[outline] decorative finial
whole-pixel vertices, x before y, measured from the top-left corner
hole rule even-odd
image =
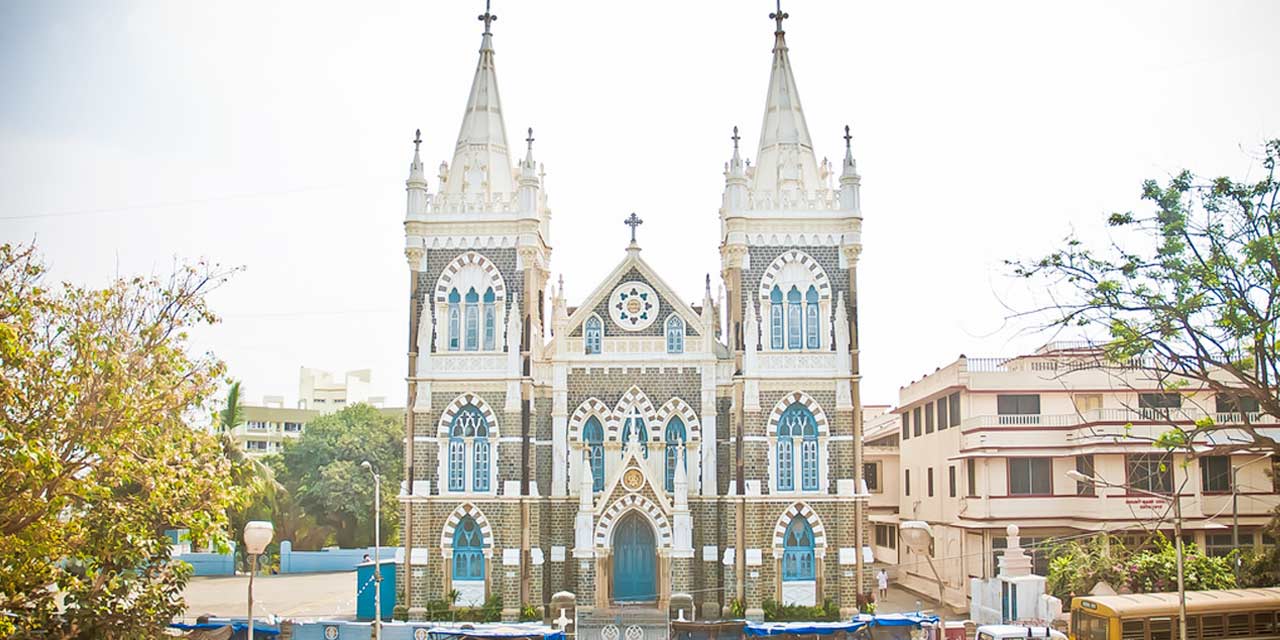
[[[631,243],[636,244],[636,228],[644,222],[641,218],[639,218],[635,212],[632,212],[629,217],[624,220],[624,224],[625,224],[631,227]]]
[[[737,151],[739,147],[739,143],[740,137],[738,134],[738,127],[734,125],[733,130],[733,135],[731,138],[733,141],[734,146],[734,150]]]
[[[531,153],[533,143],[535,139],[533,136],[533,131],[531,127],[528,130],[528,137],[525,139],[528,144],[528,149]]]
[[[846,142],[846,150],[849,151],[851,150],[851,141],[852,137],[850,133],[850,128],[847,124],[844,128],[845,134],[843,137]]]
[[[780,34],[784,32],[782,24],[784,20],[789,18],[789,13],[784,13],[781,9],[781,0],[777,0],[777,9],[775,13],[771,13],[769,17],[775,20],[777,25],[775,33]]]
[[[485,13],[478,16],[478,20],[482,21],[485,25],[484,34],[491,35],[491,23],[497,20],[498,16],[490,12],[490,0],[486,0],[486,9]]]
[[[422,141],[421,139],[420,128],[415,131],[415,139],[412,141],[415,146],[415,154],[417,154],[419,150],[420,145]]]

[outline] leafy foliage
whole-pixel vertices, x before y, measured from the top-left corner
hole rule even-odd
[[[1241,566],[1239,572],[1241,588],[1280,587],[1280,544],[1271,544],[1258,551],[1250,551],[1243,553],[1240,559]],[[1273,541],[1280,541],[1280,506],[1273,511],[1271,520],[1261,531]]]
[[[1073,596],[1088,594],[1100,582],[1106,582],[1119,592],[1142,593],[1176,591],[1176,546],[1161,534],[1155,533],[1150,545],[1135,550],[1127,547],[1120,538],[1101,534],[1082,541],[1070,541],[1052,548],[1046,587],[1050,593],[1068,605]],[[1183,546],[1184,570],[1184,583],[1187,590],[1228,589],[1237,586],[1231,567],[1231,557],[1210,557],[1203,554],[1195,544],[1188,544]]]
[[[795,621],[834,621],[840,619],[839,609],[831,599],[825,599],[821,605],[815,606],[808,606],[788,604],[781,604],[772,599],[765,599],[762,605],[765,621],[769,622],[776,621],[780,622]]]
[[[1263,413],[1280,417],[1280,396],[1277,392],[1280,375],[1280,222],[1280,186],[1275,173],[1280,154],[1280,139],[1264,143],[1261,179],[1240,182],[1224,176],[1206,181],[1185,170],[1162,185],[1151,179],[1143,183],[1142,198],[1155,206],[1151,214],[1115,213],[1107,221],[1118,237],[1105,248],[1088,248],[1075,235],[1067,238],[1064,248],[1035,261],[1013,264],[1015,273],[1065,297],[1027,315],[1050,314],[1049,327],[1074,330],[1092,328],[1109,337],[1104,349],[1109,360],[1146,371],[1172,389],[1190,380],[1215,392],[1255,402]],[[1248,412],[1228,426],[1248,435],[1228,443],[1218,437],[1214,454],[1262,447],[1280,454],[1280,442],[1256,428]],[[1223,426],[1204,419],[1192,427],[1180,427],[1160,444],[1182,447]]]
[[[229,467],[214,439],[189,427],[184,418],[207,401],[223,368],[211,355],[192,357],[187,350],[187,330],[217,321],[204,297],[230,274],[205,263],[180,268],[168,278],[119,279],[98,290],[69,284],[48,285],[33,246],[0,245],[0,487],[0,612],[0,637],[119,638],[153,637],[184,607],[180,595],[191,567],[171,560],[171,546],[164,529],[187,528],[195,545],[220,541],[225,527],[225,512],[236,496],[228,477]]]
[[[367,459],[381,475],[384,494],[382,502],[382,545],[394,539],[398,517],[398,505],[395,499],[403,474],[403,425],[394,418],[385,416],[369,405],[356,404],[335,413],[312,420],[296,442],[286,442],[277,470],[292,499],[317,523],[332,528],[338,545],[346,548],[369,543],[373,536],[373,519],[374,487],[369,471],[359,466]]]

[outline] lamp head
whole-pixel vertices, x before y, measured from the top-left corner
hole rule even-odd
[[[272,539],[274,534],[274,529],[272,523],[268,521],[251,521],[246,523],[243,534],[247,554],[256,555],[263,553],[265,549]]]
[[[933,539],[931,528],[927,522],[921,521],[906,521],[899,524],[899,532],[904,544],[906,544],[908,548],[917,553],[928,553],[929,546]]]
[[[368,470],[372,472],[373,470],[371,463],[367,460],[366,460],[361,463],[361,467]]]
[[[1077,470],[1072,469],[1066,472],[1066,476],[1074,481],[1087,483],[1092,485],[1097,483],[1096,479]]]

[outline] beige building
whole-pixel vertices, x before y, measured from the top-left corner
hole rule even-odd
[[[926,561],[888,541],[889,530],[902,520],[924,520],[932,525],[935,537],[933,559],[946,584],[948,603],[967,608],[968,578],[995,576],[997,554],[1005,545],[1005,526],[1016,523],[1022,530],[1022,543],[1033,555],[1037,574],[1047,572],[1047,543],[1098,531],[1136,537],[1152,527],[1172,533],[1169,501],[1123,487],[1134,487],[1161,494],[1180,493],[1184,536],[1211,554],[1226,554],[1232,549],[1233,495],[1237,498],[1240,547],[1275,543],[1259,531],[1280,499],[1267,466],[1276,462],[1267,454],[1168,456],[1150,442],[1175,424],[1186,427],[1207,417],[1224,426],[1242,421],[1241,409],[1271,433],[1280,434],[1280,423],[1243,402],[1234,402],[1193,384],[1171,394],[1143,371],[1100,364],[1098,351],[1079,344],[1052,343],[1031,354],[1009,358],[961,358],[900,389],[900,405],[892,415],[869,423],[865,436],[867,458],[896,476],[897,514],[887,513],[887,495],[873,493],[871,516],[877,560],[898,559],[897,581],[923,593],[936,593],[936,583]],[[1074,469],[1118,486],[1095,488],[1067,477]]]
[[[371,387],[371,370],[365,369],[346,372],[340,380],[332,372],[302,367],[299,374],[299,408],[315,410],[323,414],[333,413],[344,408],[349,404],[366,403],[380,408],[386,402],[384,397],[370,395]]]
[[[892,566],[898,563],[898,534],[897,527],[900,498],[899,445],[901,417],[887,406],[876,406],[873,412],[869,406],[864,411],[864,480],[867,486],[870,527],[872,531],[871,539],[875,564]]]
[[[232,430],[232,435],[244,450],[252,456],[268,455],[280,452],[286,440],[299,437],[309,422],[317,417],[341,410],[350,404],[367,403],[379,409],[386,415],[403,418],[403,408],[383,408],[384,398],[369,395],[371,384],[371,371],[366,369],[347,372],[339,382],[331,372],[301,367],[299,377],[299,399],[296,408],[286,407],[283,396],[265,396],[261,404],[243,406],[245,422]]]

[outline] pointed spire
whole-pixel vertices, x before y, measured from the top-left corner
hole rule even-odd
[[[771,73],[752,188],[755,192],[813,191],[821,186],[812,143],[791,66],[782,23],[790,15],[781,11],[779,0],[778,11],[769,15],[777,24]]]
[[[485,24],[479,59],[473,80],[449,173],[442,191],[449,193],[481,194],[486,197],[511,194],[515,190],[494,61],[491,24],[498,18],[490,12],[486,1],[486,12],[478,17]]]
[[[583,459],[582,472],[579,485],[580,511],[589,512],[592,510],[592,506],[594,490],[594,479],[592,466],[587,452],[584,448],[583,455]]]
[[[531,170],[533,169],[535,165],[533,157],[533,143],[535,140],[532,127],[528,127],[528,137],[526,138],[527,146],[527,152],[525,160],[525,166]]]
[[[421,133],[419,129],[415,131],[414,146],[414,153],[410,169],[410,174],[406,182],[407,198],[406,218],[415,218],[426,215],[428,204],[428,185],[424,173],[424,166],[421,160],[419,151],[421,142]]]

